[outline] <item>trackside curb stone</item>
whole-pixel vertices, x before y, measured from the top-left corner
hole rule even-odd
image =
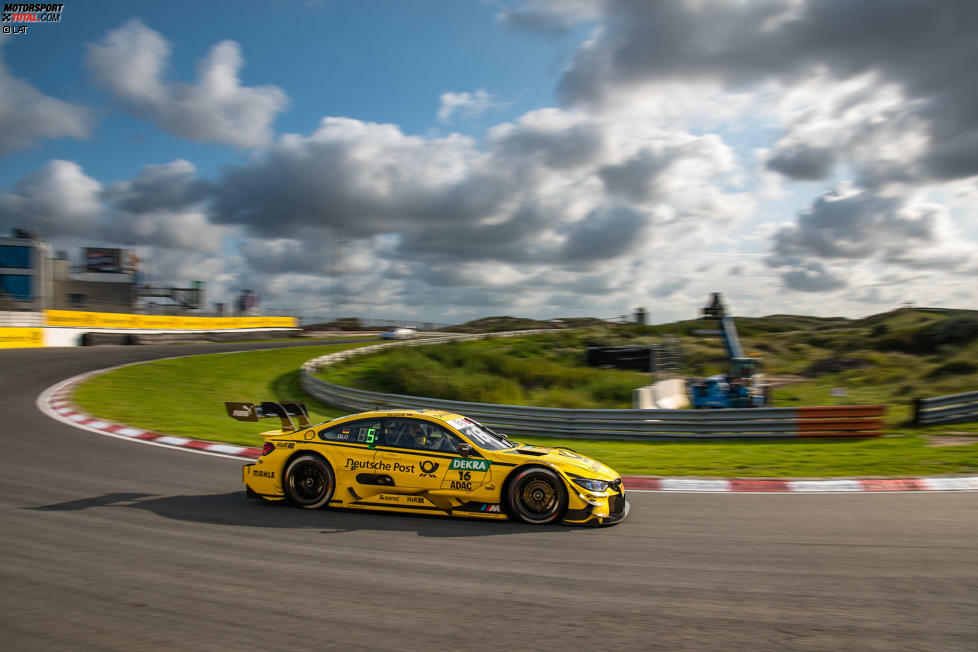
[[[697,478],[640,476],[623,476],[625,487],[631,491],[684,492],[707,493],[730,492],[764,493],[779,492],[804,493],[831,493],[917,491],[978,491],[978,476],[955,476],[899,478],[811,479]],[[91,372],[62,381],[45,390],[37,399],[37,407],[48,416],[71,426],[104,435],[172,448],[244,460],[257,459],[261,454],[260,448],[198,440],[151,431],[106,421],[81,412],[71,401],[71,393],[77,385],[98,372]]]

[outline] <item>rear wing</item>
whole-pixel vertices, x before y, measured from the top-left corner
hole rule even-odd
[[[281,401],[277,402],[246,403],[242,402],[224,402],[228,415],[232,418],[240,421],[257,422],[263,418],[280,417],[283,431],[292,431],[309,427],[308,410],[303,402],[293,401]]]

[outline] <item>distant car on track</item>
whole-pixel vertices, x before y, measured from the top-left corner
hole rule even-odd
[[[417,333],[413,328],[396,328],[385,332],[380,336],[384,339],[409,339],[414,337]]]
[[[562,447],[549,448],[519,444],[462,415],[436,410],[402,409],[362,412],[311,426],[304,404],[296,402],[230,403],[225,403],[228,415],[241,421],[256,421],[264,417],[280,417],[282,429],[263,433],[265,441],[261,458],[243,467],[243,479],[248,497],[274,501],[286,500],[303,509],[334,507],[517,520],[532,524],[609,525],[622,521],[630,511],[620,475],[601,463]]]

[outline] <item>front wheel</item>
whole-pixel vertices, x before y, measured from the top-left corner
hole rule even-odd
[[[335,490],[335,480],[333,472],[329,464],[320,457],[313,455],[303,455],[291,461],[286,469],[283,481],[283,487],[286,497],[292,504],[305,509],[318,509],[327,505]]]
[[[565,488],[559,477],[552,470],[541,468],[530,468],[518,472],[508,487],[508,501],[511,516],[530,524],[544,524],[558,521],[566,510],[568,501]]]

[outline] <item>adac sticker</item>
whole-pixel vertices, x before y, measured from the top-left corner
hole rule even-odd
[[[450,470],[462,470],[479,471],[484,472],[488,470],[492,461],[481,458],[453,458],[450,465]]]

